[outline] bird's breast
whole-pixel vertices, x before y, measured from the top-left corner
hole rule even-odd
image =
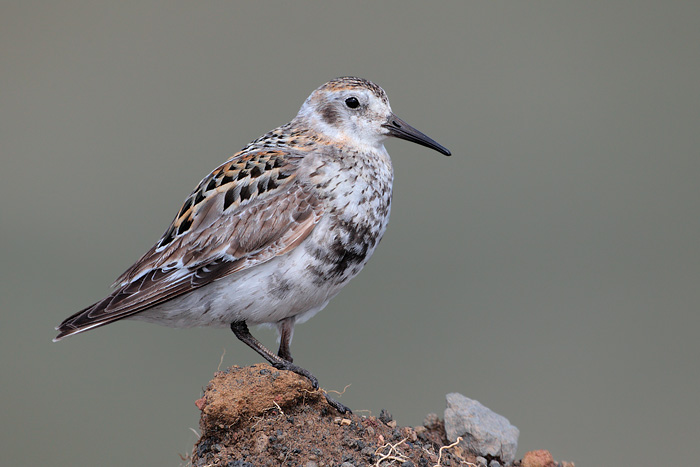
[[[323,161],[311,174],[319,194],[324,200],[326,211],[322,220],[314,230],[305,247],[313,259],[307,269],[317,283],[345,284],[360,271],[371,255],[385,232],[389,219],[392,191],[393,173],[389,157],[385,154],[372,154],[352,153],[341,158]]]

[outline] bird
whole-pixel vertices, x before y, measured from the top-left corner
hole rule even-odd
[[[207,175],[188,196],[162,237],[114,282],[110,295],[65,319],[58,327],[55,341],[123,319],[141,320],[172,327],[229,327],[237,337],[277,369],[292,371],[308,379],[316,390],[320,387],[314,374],[294,363],[290,350],[295,324],[304,322],[320,311],[364,267],[386,230],[392,203],[393,166],[383,142],[390,136],[416,143],[450,157],[452,152],[394,115],[384,89],[369,80],[348,76],[330,80],[312,92],[291,121],[254,140]],[[249,331],[248,325],[266,325],[277,329],[279,348],[276,354],[259,342]],[[351,410],[325,394],[328,403],[342,414]]]

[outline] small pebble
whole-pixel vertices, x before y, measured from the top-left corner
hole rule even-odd
[[[488,462],[487,459],[481,456],[477,456],[479,457],[476,457],[476,462],[479,467],[486,467]]]
[[[439,425],[440,420],[437,414],[433,413],[429,413],[425,418],[423,424],[427,429],[434,429],[438,427]]]
[[[367,457],[373,457],[376,450],[368,446],[365,446],[361,451],[362,454]]]
[[[385,409],[381,409],[380,413],[379,418],[380,421],[386,424],[393,420],[393,416],[387,411]]]
[[[538,450],[534,451],[530,451],[525,454],[521,462],[523,467],[549,467],[555,465],[555,462],[550,452],[546,450]]]

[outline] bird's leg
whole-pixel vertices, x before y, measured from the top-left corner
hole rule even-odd
[[[245,321],[239,321],[231,324],[231,328],[236,337],[258,353],[277,369],[291,371],[296,373],[309,379],[314,389],[318,389],[319,387],[317,378],[308,371],[273,353],[259,342],[250,332]],[[326,400],[329,404],[342,414],[347,412],[352,413],[349,408],[331,398],[325,393]],[[287,343],[287,352],[289,352]]]
[[[278,324],[278,329],[280,337],[280,341],[278,353],[278,356],[286,360],[291,363],[293,359],[291,355],[290,346],[293,334],[295,317],[291,317],[281,320]]]
[[[318,381],[310,372],[294,364],[275,354],[268,349],[253,336],[250,332],[245,321],[231,323],[231,328],[236,337],[254,350],[269,362],[273,366],[278,369],[292,371],[309,379],[314,389],[318,389]]]

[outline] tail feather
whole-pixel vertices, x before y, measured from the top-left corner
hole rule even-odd
[[[134,279],[130,282],[113,291],[109,296],[74,314],[62,322],[57,328],[59,332],[54,341],[123,319],[172,299],[178,296],[211,283],[215,280],[237,271],[250,264],[242,259],[230,261],[225,258],[220,258],[191,269],[176,269],[166,270],[158,268],[150,271]]]
[[[122,291],[118,290],[107,297],[80,311],[72,315],[55,328],[60,333],[53,339],[54,343],[66,337],[73,335],[123,319],[141,310],[137,308],[127,309],[117,312],[107,309],[113,306],[118,294]]]

